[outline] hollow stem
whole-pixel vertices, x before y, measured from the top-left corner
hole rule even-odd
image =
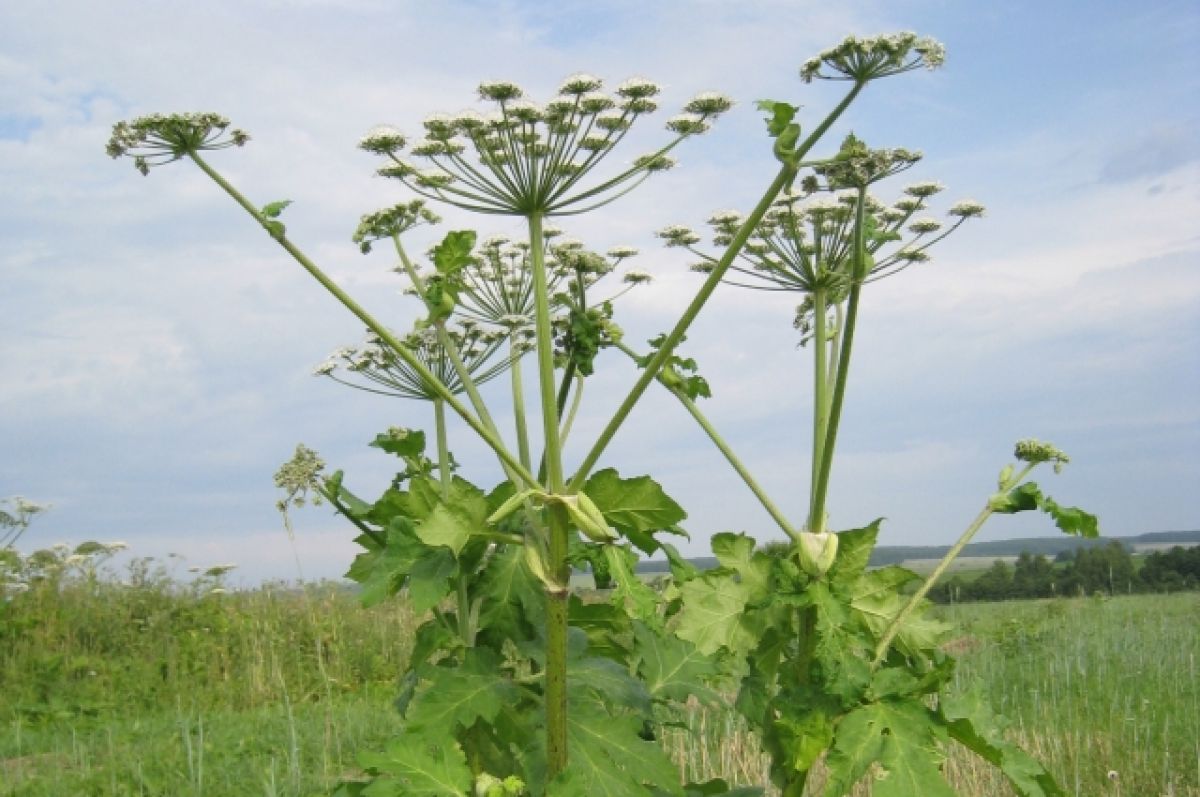
[[[522,376],[521,357],[516,344],[515,332],[509,337],[509,348],[511,365],[510,376],[515,428],[517,439],[519,460],[526,469],[532,469],[525,404],[525,399]]]
[[[568,757],[567,742],[567,603],[570,569],[568,561],[569,525],[565,507],[555,504],[547,509],[548,540],[546,569],[552,583],[546,587],[546,652],[545,694],[547,761],[547,778],[552,779],[566,769]],[[537,359],[544,440],[544,460],[548,491],[553,494],[562,494],[564,490],[553,360],[553,346],[541,216],[535,213],[528,217],[530,257],[534,291]]]
[[[825,321],[826,309],[826,291],[821,287],[813,291],[814,395],[812,453],[810,468],[810,503],[809,514],[806,526],[809,531],[818,531],[819,519],[813,515],[816,509],[815,502],[826,433],[828,424],[828,368],[827,361],[828,349],[827,330]]]
[[[439,477],[441,492],[441,496],[444,501],[449,499],[452,475],[450,469],[444,401],[440,398],[434,400],[436,439]]]
[[[575,377],[575,388],[571,399],[571,403],[566,416],[562,423],[560,434],[560,444],[565,445],[581,404],[585,382],[585,378],[582,374]]]
[[[825,507],[834,452],[846,387],[855,329],[863,281],[866,269],[865,240],[865,222],[866,190],[864,186],[858,190],[853,241],[852,279],[844,325],[840,332],[840,344],[832,367],[836,368],[836,378],[830,402],[817,481],[810,506],[809,531],[819,533],[825,530]],[[818,386],[824,396],[823,378]]]

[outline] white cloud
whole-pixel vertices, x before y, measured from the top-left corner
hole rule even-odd
[[[4,465],[4,485],[57,504],[56,527],[161,529],[180,522],[172,505],[195,514],[187,532],[212,538],[196,556],[218,555],[240,535],[255,549],[240,555],[264,574],[290,576],[287,553],[257,513],[271,504],[270,472],[300,438],[318,446],[363,484],[382,488],[390,461],[363,445],[376,430],[394,423],[428,424],[427,408],[341,392],[308,378],[306,370],[336,344],[357,340],[362,329],[278,250],[245,214],[188,164],[172,164],[145,178],[102,154],[110,125],[122,117],[155,110],[214,109],[254,135],[246,148],[211,158],[256,203],[293,198],[284,218],[294,239],[388,323],[404,329],[416,307],[396,296],[390,254],[354,251],[349,238],[359,214],[405,197],[398,187],[371,175],[373,160],[353,147],[361,132],[380,121],[415,130],[426,113],[474,105],[474,87],[483,78],[508,77],[542,97],[579,68],[618,79],[639,73],[667,84],[661,116],[705,88],[732,93],[742,103],[705,138],[685,145],[680,170],[661,176],[610,209],[562,225],[599,249],[631,243],[643,250],[634,265],[654,272],[656,282],[621,299],[619,318],[635,348],[666,329],[701,279],[686,271],[687,258],[661,248],[652,231],[672,221],[699,226],[715,207],[751,207],[777,168],[752,100],[770,96],[804,103],[808,128],[845,87],[799,84],[795,68],[806,56],[848,32],[884,28],[897,9],[876,4],[682,2],[590,4],[449,2],[435,6],[351,0],[241,4],[226,0],[198,5],[128,3],[11,4],[0,13],[0,103],[16,121],[0,127],[0,431],[36,451]],[[950,510],[900,497],[896,522],[914,541],[928,541],[944,515],[973,505],[1020,414],[1085,439],[1119,424],[1121,403],[1143,402],[1142,417],[1194,430],[1195,419],[1166,391],[1149,396],[1118,377],[1126,371],[1155,386],[1195,342],[1197,167],[1178,157],[1157,160],[1120,184],[1096,182],[1128,142],[1081,143],[1066,119],[1049,115],[1027,129],[995,132],[1004,145],[972,148],[954,136],[978,107],[950,104],[942,75],[909,75],[874,88],[830,134],[828,150],[851,125],[882,141],[917,124],[938,130],[928,160],[912,178],[939,177],[952,186],[949,195],[976,194],[990,206],[990,218],[959,232],[929,266],[872,287],[855,365],[835,512],[856,513],[866,500],[885,505],[910,470],[946,478]],[[685,352],[697,359],[716,396],[702,405],[793,512],[803,512],[810,351],[796,351],[790,326],[795,297],[721,288],[688,336]],[[627,473],[654,471],[691,509],[696,529],[769,528],[769,523],[738,486],[729,487],[720,458],[671,398],[655,388],[613,444],[609,459]],[[597,377],[571,442],[577,457],[637,374],[625,363]],[[313,557],[347,559],[342,532],[303,543]],[[477,443],[456,443],[461,460],[492,477],[493,458]],[[625,156],[645,151],[661,140],[661,118],[632,135]],[[522,225],[494,218],[481,223],[454,211],[441,230],[477,224],[484,234]],[[1088,385],[1092,410],[1064,412],[1071,385]],[[1196,508],[1182,490],[1165,495],[1181,516]],[[1005,393],[1048,397],[1006,407]],[[503,386],[489,386],[496,406],[504,402]],[[996,375],[995,363],[1027,358]],[[935,384],[948,395],[920,398]],[[982,426],[980,443],[963,427]]]

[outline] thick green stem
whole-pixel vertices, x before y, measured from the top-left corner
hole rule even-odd
[[[562,563],[552,569],[552,578],[561,586],[554,588],[546,587],[546,664],[544,697],[546,717],[547,778],[551,780],[566,769],[568,759],[567,740],[567,720],[568,712],[566,667],[567,655],[569,582],[570,570],[567,560],[567,552],[569,527],[565,506],[553,505],[548,508],[549,541],[549,561]]]
[[[877,668],[883,660],[891,644],[908,618],[979,530],[995,511],[989,506],[984,507],[926,579],[920,588],[909,600],[888,626],[875,649],[872,667]],[[1012,478],[1001,490],[1010,490],[1020,484],[1036,464],[1030,463]]]
[[[570,482],[569,489],[579,489],[596,463],[649,385],[659,373],[690,326],[707,302],[725,274],[781,190],[791,182],[796,172],[794,165],[785,164],[750,215],[743,223],[725,252],[654,356],[642,371],[638,379],[586,456]]]
[[[865,225],[866,191],[865,187],[858,190],[853,238],[854,251],[852,265],[851,286],[844,326],[840,332],[841,344],[832,365],[836,369],[837,375],[830,404],[826,430],[817,482],[811,503],[809,532],[819,533],[825,531],[825,507],[832,464],[846,387],[858,310],[866,266],[865,243]]]
[[[518,456],[523,466],[527,469],[532,469],[530,448],[525,407],[525,400],[522,376],[521,361],[521,354],[518,349],[514,332],[509,338],[511,363],[510,370],[514,419],[518,445]]]
[[[817,288],[813,291],[814,393],[812,457],[810,467],[810,497],[809,512],[806,528],[811,531],[818,531],[821,524],[814,514],[816,509],[815,502],[826,433],[828,424],[827,375],[828,368],[827,364],[828,346],[825,318],[826,314],[826,291],[822,288]]]
[[[546,568],[552,583],[546,587],[546,669],[545,693],[547,761],[547,778],[552,779],[566,769],[568,759],[566,670],[567,656],[567,602],[570,573],[568,554],[570,528],[565,507],[552,504],[547,510],[548,544]],[[541,215],[535,214],[528,217],[531,266],[534,292],[537,354],[541,408],[545,446],[543,455],[548,491],[553,494],[563,494],[563,477],[553,362],[553,347]]]
[[[449,462],[449,454],[444,403],[442,399],[434,399],[436,440],[441,498],[448,501],[452,479]]]
[[[572,394],[571,403],[560,430],[560,444],[565,445],[581,404],[585,382],[585,377],[581,375],[575,376],[575,388]]]
[[[300,250],[282,234],[272,234],[276,241],[286,251],[330,293],[368,327],[419,375],[480,437],[515,474],[531,489],[544,489],[528,469],[524,468],[498,437],[460,403],[449,389],[400,341],[382,324],[338,286]],[[212,179],[260,224],[263,220],[261,213],[245,197],[194,152],[188,156]]]
[[[452,482],[449,450],[447,440],[447,429],[444,402],[440,399],[434,399],[436,437],[439,479],[441,491],[442,501],[449,501]],[[470,619],[470,604],[468,588],[468,574],[460,573],[456,581],[457,620],[459,636],[468,647],[473,646],[473,636]]]

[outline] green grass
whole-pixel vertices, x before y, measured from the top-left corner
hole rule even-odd
[[[313,795],[325,793],[341,776],[355,772],[356,751],[378,749],[400,725],[391,703],[415,622],[402,605],[361,610],[350,593],[329,584],[298,592],[271,587],[244,593],[208,594],[208,586],[184,588],[164,578],[142,578],[135,587],[78,579],[26,593],[0,609],[0,795],[185,795]],[[961,660],[955,688],[979,688],[1011,722],[1013,734],[1049,765],[1070,795],[1200,795],[1200,633],[1200,594],[949,606],[937,609],[962,630],[951,646]],[[729,712],[693,707],[663,741],[692,778],[723,776],[740,783],[763,782],[765,767],[755,741]],[[963,795],[1002,795],[1010,793],[987,768],[956,754],[949,763]]]

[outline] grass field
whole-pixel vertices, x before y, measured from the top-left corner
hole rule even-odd
[[[0,610],[0,795],[67,795],[317,795],[355,768],[355,750],[378,748],[400,725],[390,703],[415,619],[400,605],[366,611],[336,585],[314,586],[303,593],[275,588],[224,594],[147,579],[131,588],[101,580],[74,582],[57,594],[34,590]],[[1200,594],[954,606],[939,609],[962,630],[952,645],[961,662],[955,688],[979,688],[1012,723],[1012,734],[1048,763],[1070,795],[1200,795],[1200,628]],[[684,719],[693,732],[674,731],[664,741],[690,775],[721,776],[743,783],[762,782],[764,762],[736,716],[696,707]],[[949,764],[964,795],[1009,794],[987,769],[954,755]]]

